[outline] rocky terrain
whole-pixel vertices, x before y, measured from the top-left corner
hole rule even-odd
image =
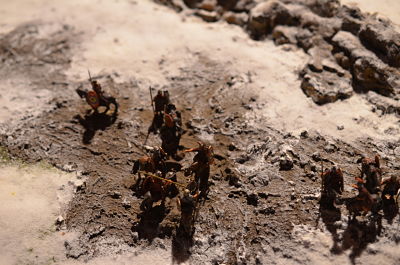
[[[215,25],[225,27],[227,22],[235,27],[210,30],[233,31],[240,37],[229,37],[252,56],[251,51],[258,48],[258,43],[272,43],[280,47],[277,56],[290,56],[281,60],[274,57],[259,59],[266,62],[276,58],[276,84],[286,85],[282,97],[302,105],[304,100],[309,100],[301,112],[314,126],[293,117],[293,108],[286,112],[264,94],[279,95],[274,90],[259,86],[265,69],[258,67],[258,61],[243,65],[243,61],[207,52],[212,46],[188,46],[185,52],[188,58],[178,60],[181,52],[177,51],[146,61],[141,65],[132,58],[134,71],[129,67],[106,67],[112,60],[103,51],[111,48],[123,65],[134,40],[122,50],[104,45],[101,50],[87,40],[107,41],[95,39],[108,29],[101,25],[90,37],[69,18],[66,22],[32,21],[21,23],[0,35],[0,72],[3,109],[0,144],[10,159],[32,163],[45,162],[63,171],[76,173],[77,179],[70,180],[75,194],[63,208],[56,228],[78,236],[64,240],[64,258],[53,263],[76,264],[114,255],[134,255],[124,263],[135,264],[137,253],[149,249],[154,254],[168,252],[172,263],[207,264],[331,264],[343,263],[364,264],[395,264],[399,262],[399,219],[396,212],[382,211],[376,216],[365,216],[349,221],[346,207],[341,203],[335,212],[319,206],[321,169],[336,165],[341,167],[345,175],[344,199],[354,197],[357,192],[350,186],[359,172],[357,161],[362,156],[381,155],[385,175],[397,174],[399,167],[398,89],[400,85],[400,32],[391,21],[333,1],[313,0],[272,0],[266,1],[236,0],[159,0],[145,3],[128,2],[118,9],[143,11],[178,19],[169,25],[199,17],[205,22],[196,21],[195,29]],[[148,85],[158,89],[168,89],[173,103],[182,111],[185,132],[182,138],[180,150],[196,146],[199,139],[214,146],[215,157],[208,198],[198,206],[194,238],[183,238],[176,233],[180,215],[175,198],[168,199],[165,209],[157,205],[148,213],[142,213],[139,207],[142,200],[132,190],[134,177],[130,172],[134,160],[147,153],[143,145],[152,117]],[[86,103],[78,98],[75,89],[89,86],[86,75],[86,65],[109,94],[114,95],[121,106],[117,118],[105,114],[92,116]],[[332,121],[326,129],[324,121],[335,118],[335,106],[349,107],[351,98],[362,101],[351,123],[337,124]],[[291,130],[276,124],[299,123],[302,129]],[[151,135],[146,145],[155,146],[161,143],[157,135]],[[312,110],[327,107],[327,113],[315,119]],[[188,153],[181,162],[185,167],[190,164],[192,156]],[[273,108],[278,108],[276,119],[265,114]],[[99,59],[90,61],[92,49],[99,52]],[[110,38],[114,46],[125,40],[121,37]],[[188,180],[179,172],[178,183],[186,184]],[[234,44],[226,44],[226,53],[237,48]],[[174,46],[160,38],[160,43],[173,50]],[[281,75],[280,69],[290,70],[290,76]],[[358,134],[346,130],[353,125]],[[98,17],[108,12],[99,9]],[[340,123],[347,120],[337,114]],[[283,64],[287,58],[289,66]]]

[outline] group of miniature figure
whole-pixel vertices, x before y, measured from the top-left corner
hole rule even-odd
[[[361,213],[365,215],[369,212],[376,213],[385,206],[397,206],[398,199],[400,195],[400,178],[393,176],[382,178],[383,172],[382,170],[379,156],[375,156],[374,158],[362,158],[358,161],[361,165],[360,176],[355,178],[356,183],[351,186],[358,190],[357,196],[346,201],[346,205],[349,212],[353,217]],[[334,208],[337,200],[344,190],[344,184],[343,173],[341,169],[335,166],[326,170],[321,173],[322,183],[320,204],[328,208]]]
[[[193,233],[194,214],[198,201],[202,198],[206,198],[209,186],[208,181],[210,173],[210,166],[213,162],[213,150],[211,146],[198,141],[198,147],[186,150],[179,154],[180,139],[183,133],[181,113],[177,110],[175,105],[171,103],[168,90],[159,91],[153,99],[151,87],[150,89],[151,103],[154,115],[146,137],[145,144],[150,133],[159,134],[162,143],[160,147],[149,148],[150,154],[135,160],[131,173],[137,176],[135,188],[136,193],[144,198],[140,207],[142,211],[148,211],[153,207],[153,203],[161,201],[163,206],[167,197],[176,197],[179,193],[178,185],[183,191],[179,197],[178,202],[181,213],[180,229],[189,235]],[[358,196],[346,201],[346,206],[353,217],[360,213],[368,214],[368,212],[377,213],[385,205],[396,205],[400,194],[400,179],[394,176],[383,179],[379,156],[372,158],[363,158],[358,161],[361,165],[361,175],[355,178],[356,183],[351,186],[358,190]],[[321,173],[322,184],[320,204],[327,208],[334,208],[338,198],[344,192],[344,182],[342,169],[334,166]],[[97,114],[98,106],[104,106],[108,112],[112,103],[115,107],[114,114],[118,111],[118,104],[115,98],[107,95],[103,91],[99,83],[91,78],[89,73],[90,80],[93,90],[87,92],[79,89],[76,90],[80,97],[84,98]],[[185,168],[179,162],[182,158],[182,154],[188,152],[196,152],[192,164]],[[177,182],[177,172],[184,172],[184,176],[189,177],[188,186]]]
[[[206,199],[209,187],[208,182],[210,171],[210,166],[213,162],[213,150],[212,146],[207,145],[202,142],[198,142],[198,147],[185,150],[179,154],[180,140],[183,133],[182,126],[182,119],[181,114],[170,100],[169,92],[165,90],[159,90],[155,97],[152,96],[152,89],[150,88],[151,105],[154,115],[151,125],[150,124],[144,145],[145,146],[150,133],[159,134],[161,141],[161,146],[147,147],[149,154],[135,160],[131,173],[136,176],[136,183],[133,188],[137,196],[144,198],[139,208],[144,212],[151,210],[155,202],[160,202],[163,207],[167,197],[173,198],[180,193],[178,186],[182,189],[182,193],[178,198],[177,202],[181,212],[181,217],[179,229],[184,233],[190,237],[193,233],[193,226],[195,210],[200,199]],[[92,90],[86,91],[79,89],[76,90],[79,96],[86,99],[87,102],[97,114],[100,106],[106,107],[104,114],[110,109],[110,105],[114,105],[114,114],[115,116],[119,108],[115,98],[107,95],[103,91],[99,83],[91,78],[90,73],[89,74]],[[196,152],[192,164],[185,168],[178,162],[182,159],[183,153]],[[188,181],[187,185],[177,182],[177,172],[183,172]]]

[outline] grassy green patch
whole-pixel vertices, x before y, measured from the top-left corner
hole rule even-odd
[[[11,161],[11,158],[6,147],[0,145],[0,163],[6,163]]]

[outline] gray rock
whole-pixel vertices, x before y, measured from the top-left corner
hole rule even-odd
[[[395,90],[400,86],[400,74],[397,70],[391,69],[379,60],[372,60],[369,58],[360,58],[355,61],[353,68],[354,69],[353,74],[354,78],[361,87],[365,90],[372,90],[378,93],[388,97],[392,96],[396,93],[399,93]]]
[[[293,168],[294,164],[292,158],[291,158],[287,155],[283,155],[285,156],[281,156],[279,160],[279,166],[280,170],[291,170]]]
[[[248,19],[248,17],[247,13],[241,12],[243,13],[236,13],[228,11],[229,12],[225,12],[222,17],[227,23],[236,25],[243,26],[247,23]]]
[[[76,171],[74,170],[78,167],[73,163],[69,163],[63,166],[62,167],[63,170],[67,172],[71,172]]]
[[[312,157],[313,160],[317,162],[321,161],[321,156],[319,152],[314,152],[311,157]]]
[[[309,134],[307,130],[303,130],[300,134],[300,137],[304,138],[308,138],[309,136]]]
[[[194,14],[199,17],[203,19],[204,21],[209,22],[214,22],[218,21],[220,17],[218,13],[214,11],[198,10],[196,10]]]
[[[398,101],[391,98],[385,97],[378,94],[374,92],[370,91],[366,95],[367,100],[372,104],[376,107],[375,108],[381,111],[382,115],[389,114],[395,114],[400,115],[400,104]]]
[[[215,0],[204,0],[199,4],[197,6],[198,9],[202,9],[208,11],[216,11],[217,5],[217,1]]]
[[[269,184],[270,179],[267,174],[266,174],[262,172],[258,174],[250,180],[250,183],[257,187],[261,187],[266,186]]]
[[[324,150],[328,153],[332,153],[338,150],[338,147],[332,142],[328,142],[328,144],[324,146]]]
[[[183,1],[185,4],[186,5],[191,8],[195,8],[197,5],[197,4],[202,2],[202,0],[183,0]]]
[[[338,49],[344,52],[349,58],[353,66],[352,71],[353,77],[358,86],[367,91],[372,90],[380,94],[387,96],[392,96],[395,92],[395,88],[400,87],[400,75],[399,71],[388,66],[379,59],[375,54],[364,47],[358,38],[349,32],[339,31],[332,39],[332,43]]]
[[[80,244],[80,242],[77,238],[76,240],[70,241],[66,241],[64,242],[64,246],[66,249],[66,255],[69,259],[70,258],[78,259],[79,257],[88,253],[87,249]]]
[[[257,206],[258,205],[258,201],[259,199],[257,194],[255,193],[250,193],[246,195],[247,203],[249,205]]]
[[[64,223],[65,221],[65,220],[60,214],[57,218],[55,223],[57,224],[55,225],[60,225]]]
[[[297,44],[297,37],[296,37],[299,30],[295,27],[283,26],[276,26],[273,31],[272,33],[272,37],[275,43],[275,44],[279,45],[286,44]]]
[[[342,6],[339,11],[338,13],[338,17],[342,19],[342,24],[341,26],[342,30],[350,32],[355,35],[357,35],[360,29],[363,24],[366,17],[364,15],[360,10],[359,8],[355,7]]]
[[[292,17],[289,13],[288,7],[281,2],[277,0],[273,0],[269,1],[261,2],[253,8],[252,8],[250,12],[248,25],[248,29],[253,38],[258,39],[272,32],[272,31],[276,25],[290,25],[299,24],[294,22]]]
[[[375,21],[369,23],[365,23],[361,28],[359,32],[359,37],[362,43],[368,48],[373,51],[377,56],[390,65],[394,67],[400,67],[400,33],[396,31],[393,27],[388,21],[384,21],[376,19]]]
[[[305,70],[301,75],[302,79],[301,88],[305,94],[313,100],[316,104],[320,105],[346,99],[353,95],[353,89],[352,85],[351,78],[345,78],[341,77],[335,73],[327,71],[323,71],[319,73],[308,70]]]
[[[80,179],[73,181],[69,181],[69,184],[73,186],[74,187],[74,191],[77,192],[85,189],[86,185],[86,182],[84,180]]]

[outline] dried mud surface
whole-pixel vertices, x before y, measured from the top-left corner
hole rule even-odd
[[[146,246],[155,241],[161,247],[172,243],[172,256],[177,263],[187,261],[193,264],[271,264],[283,262],[307,264],[311,262],[298,254],[297,247],[304,244],[293,231],[294,227],[305,225],[328,231],[334,240],[331,256],[346,252],[354,263],[363,255],[364,251],[370,243],[380,241],[398,245],[398,217],[381,214],[375,218],[361,218],[357,221],[347,222],[347,211],[343,205],[339,205],[339,212],[330,212],[320,208],[318,203],[320,186],[321,161],[325,167],[339,164],[345,174],[345,198],[356,194],[349,186],[359,174],[356,161],[363,155],[371,156],[377,153],[382,156],[385,173],[398,173],[400,142],[377,142],[369,138],[351,145],[336,139],[328,139],[314,131],[293,135],[273,129],[264,119],[252,115],[252,110],[262,107],[264,103],[245,88],[252,81],[250,75],[226,72],[226,66],[201,54],[193,54],[193,63],[181,68],[179,75],[168,77],[168,89],[177,108],[182,111],[185,133],[182,138],[181,149],[194,147],[199,139],[213,145],[217,163],[212,167],[210,193],[198,210],[193,241],[177,237],[175,232],[180,220],[175,197],[167,201],[165,210],[157,206],[148,214],[141,213],[139,207],[142,199],[137,197],[131,189],[135,177],[129,173],[134,160],[146,153],[143,144],[152,117],[149,95],[137,76],[130,76],[130,82],[118,82],[118,72],[95,76],[107,91],[118,99],[121,108],[115,120],[109,115],[91,115],[85,103],[79,99],[74,90],[81,86],[88,87],[88,80],[70,81],[62,72],[67,69],[79,34],[66,25],[44,36],[35,34],[35,22],[18,28],[0,38],[0,78],[12,74],[29,79],[33,90],[40,87],[54,92],[54,97],[45,103],[46,108],[40,115],[20,121],[17,126],[3,129],[1,145],[6,147],[11,156],[29,162],[45,161],[65,171],[77,171],[82,180],[76,184],[77,189],[65,216],[67,229],[80,232],[79,239],[65,242],[67,257],[84,260],[121,251],[123,245],[134,246]],[[160,145],[159,137],[151,135],[147,145]],[[187,167],[192,157],[188,155],[180,162]],[[188,180],[183,175],[178,175],[178,181],[186,184]],[[398,257],[393,257],[394,264]]]

